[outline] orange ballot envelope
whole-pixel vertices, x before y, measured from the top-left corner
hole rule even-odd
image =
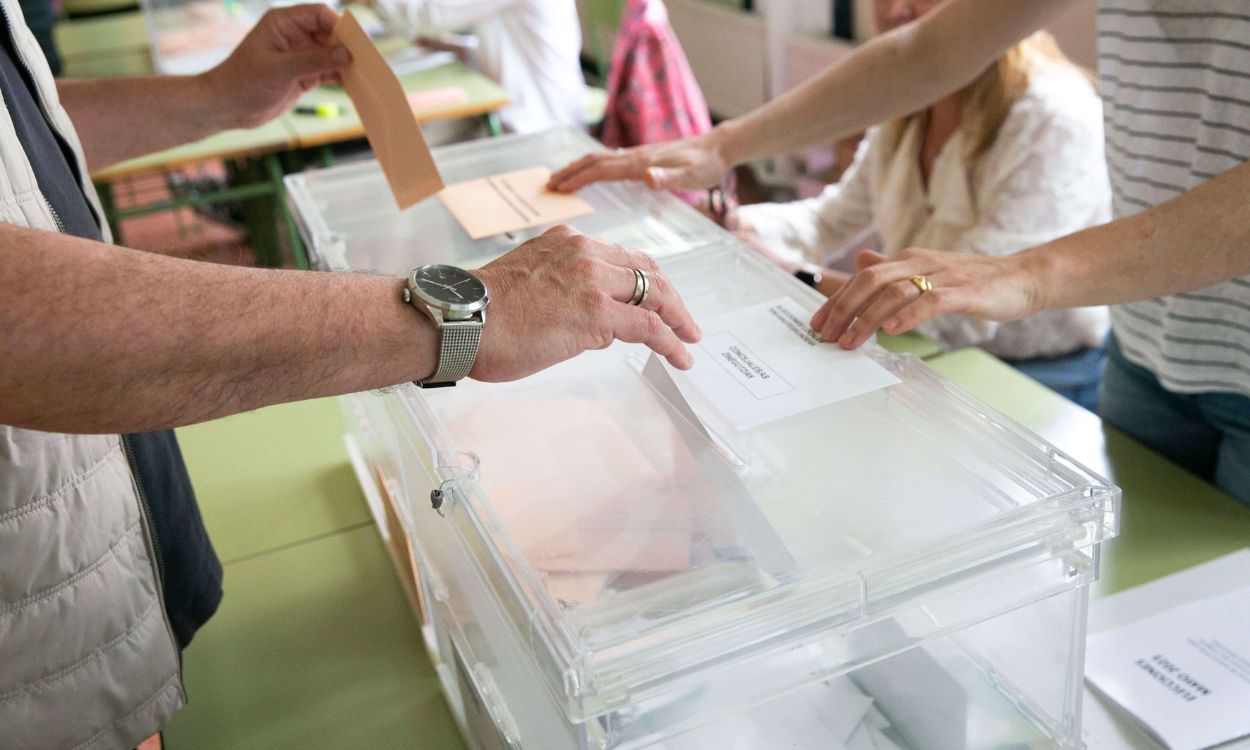
[[[547,167],[534,167],[494,176],[472,180],[447,187],[439,194],[442,201],[472,239],[478,239],[510,231],[557,222],[592,213],[594,208],[575,195],[550,191],[545,187],[551,173]]]
[[[352,54],[352,63],[341,72],[342,83],[361,119],[369,142],[382,167],[400,209],[404,209],[439,191],[444,185],[400,83],[380,52],[350,12],[344,12],[332,35]]]

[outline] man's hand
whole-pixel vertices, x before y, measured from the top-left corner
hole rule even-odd
[[[702,333],[650,255],[596,240],[561,224],[475,272],[488,288],[491,299],[477,359],[470,376],[481,381],[506,381],[521,378],[572,357],[588,349],[605,349],[616,340],[645,344],[676,367],[687,370],[694,362],[682,342],[697,343]],[[627,305],[635,290],[635,268],[646,271],[651,287],[643,306]]]
[[[1026,253],[997,257],[978,256],[913,247],[903,251],[895,260],[871,251],[862,251],[857,258],[857,271],[814,315],[810,326],[826,341],[836,341],[847,350],[858,347],[880,328],[893,335],[911,330],[921,323],[942,314],[953,313],[1002,322],[1017,320],[1042,309],[1037,276],[1029,264],[1035,254]],[[922,295],[912,276],[925,276],[932,285],[932,290]]]
[[[302,93],[319,84],[337,82],[339,70],[350,62],[350,54],[343,46],[331,43],[331,34],[339,16],[325,4],[308,4],[269,10],[225,61],[203,75],[204,83],[215,103],[228,118],[230,127],[254,127],[266,122],[290,108]]]
[[[572,192],[585,186],[599,181],[644,180],[653,189],[691,190],[709,188],[719,183],[732,165],[725,159],[717,130],[701,135],[677,141],[588,154],[552,175],[547,187],[562,192]]]

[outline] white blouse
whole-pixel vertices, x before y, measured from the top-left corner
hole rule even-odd
[[[815,198],[791,203],[743,206],[739,215],[768,247],[821,263],[871,227],[880,235],[881,251],[889,257],[912,245],[985,255],[1006,255],[1110,220],[1110,190],[1104,153],[1101,100],[1077,72],[1055,64],[1033,75],[1024,95],[1013,105],[993,144],[972,164],[965,162],[963,131],[957,131],[945,143],[933,165],[928,191],[924,186],[919,166],[923,124],[919,117],[904,131],[896,149],[886,127],[869,129],[844,177]],[[1106,307],[1046,310],[1021,321],[1000,324],[954,315],[940,316],[919,329],[948,349],[977,345],[1004,359],[1058,356],[1101,343],[1109,327]]]
[[[499,83],[510,101],[500,112],[500,119],[510,132],[527,133],[568,126],[582,127],[584,123],[584,79],[580,68],[581,32],[575,0],[378,0],[376,7],[380,15],[409,37],[435,29],[453,31],[470,29],[480,38],[477,61],[483,73]]]

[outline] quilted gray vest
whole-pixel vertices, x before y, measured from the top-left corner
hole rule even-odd
[[[81,748],[131,748],[161,728],[184,702],[178,651],[164,612],[145,508],[119,436],[53,434],[0,425],[0,748],[7,750]],[[54,231],[57,226],[15,132],[7,107],[0,107],[0,222]],[[46,61],[24,22],[17,0],[0,0],[17,53],[34,78],[37,98],[59,135],[76,151],[84,191],[98,216],[102,215],[72,124],[60,105]]]

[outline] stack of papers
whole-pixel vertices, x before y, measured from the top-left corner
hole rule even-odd
[[[1172,750],[1200,750],[1250,735],[1250,580],[1242,579],[1240,587],[1169,606],[1160,594],[1156,611],[1091,635],[1088,639],[1086,677],[1092,687],[1115,703],[1153,740]],[[1242,552],[1225,559],[1233,563],[1250,561],[1250,552]],[[1159,586],[1160,593],[1168,590],[1167,579],[1140,588]],[[1200,576],[1190,590],[1203,584]]]

